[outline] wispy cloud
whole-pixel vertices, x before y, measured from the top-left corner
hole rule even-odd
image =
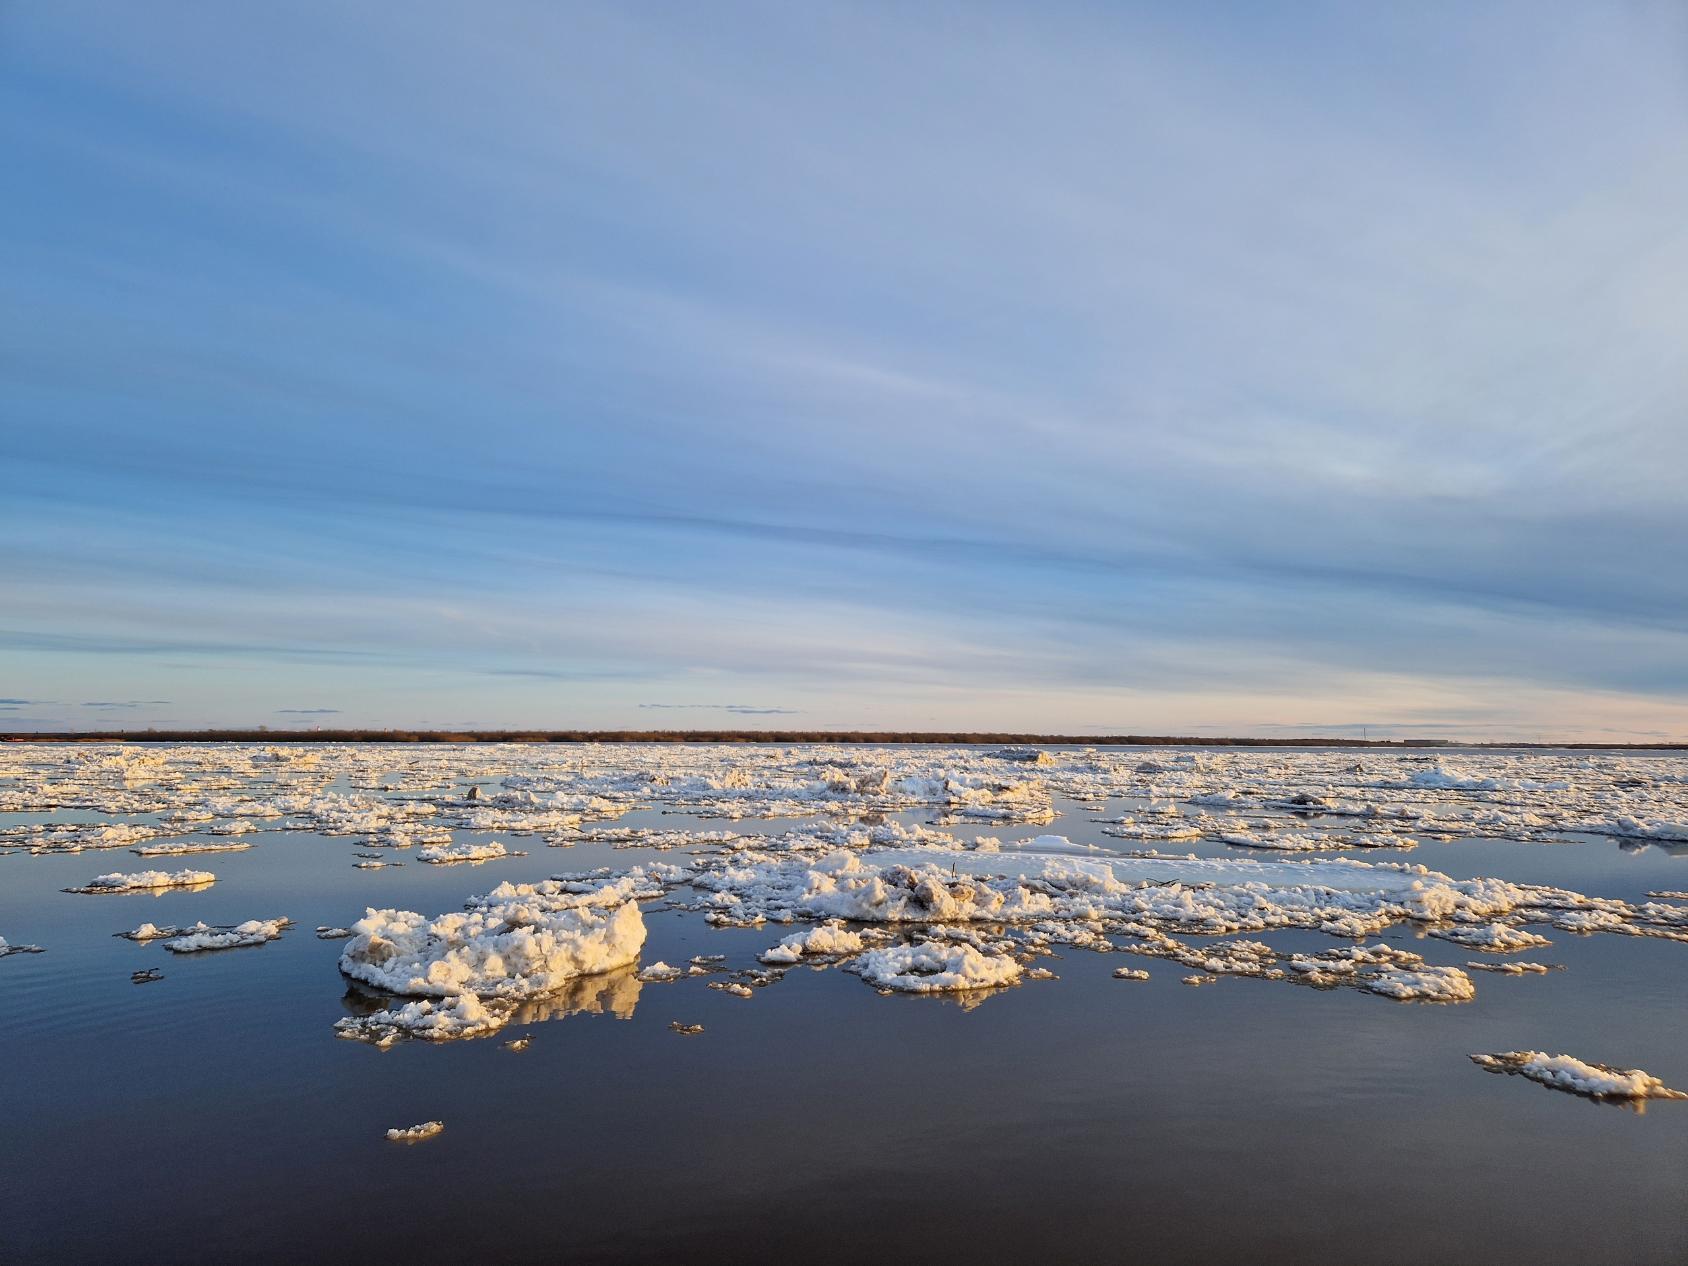
[[[340,713],[341,709],[334,708],[281,708],[275,710],[278,714],[299,715],[327,715]]]
[[[641,703],[637,705],[640,709],[717,711],[743,715],[796,715],[800,710],[780,707],[765,707],[737,704]]]
[[[1393,716],[1404,726],[1670,725],[1688,702],[1688,577],[1667,546],[1688,536],[1680,279],[1688,269],[1688,96],[1677,55],[1686,22],[1668,6],[1588,7],[1549,27],[1521,0],[1447,13],[1404,6],[1290,8],[1246,25],[1131,6],[1004,7],[960,17],[862,6],[536,11],[514,31],[429,3],[399,30],[376,14],[297,5],[170,15],[37,4],[10,12],[0,71],[24,63],[0,120],[31,198],[0,202],[0,258],[23,315],[0,319],[15,407],[37,424],[0,430],[7,470],[0,672],[42,694],[170,695],[185,714],[233,721],[325,696],[360,723],[401,705],[502,722],[628,724],[638,698],[780,698],[786,707],[673,703],[673,709],[979,727],[1017,716],[1054,730],[1101,710],[1186,730],[1308,725],[1319,716]]]

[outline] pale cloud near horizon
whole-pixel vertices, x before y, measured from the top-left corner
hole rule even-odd
[[[348,723],[636,724],[648,699],[767,698],[818,726],[1068,729],[1115,715],[1127,731],[1373,725],[1491,735],[1688,732],[1688,513],[1679,473],[1687,467],[1688,185],[1684,19],[1666,5],[1588,9],[1542,24],[1530,6],[1159,10],[1061,6],[807,7],[416,6],[402,23],[343,5],[244,10],[71,4],[14,9],[0,60],[4,147],[29,194],[0,210],[18,305],[3,317],[21,424],[0,429],[0,455],[20,477],[4,494],[0,687],[25,695],[167,695],[196,720],[238,724],[300,697],[328,700]]]

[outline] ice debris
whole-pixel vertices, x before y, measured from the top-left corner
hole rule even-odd
[[[835,920],[814,926],[805,931],[786,936],[775,946],[759,955],[760,961],[769,964],[794,964],[805,956],[840,956],[858,953],[865,947],[860,934],[849,930]]]
[[[400,1128],[391,1128],[385,1131],[385,1136],[389,1141],[410,1143],[419,1142],[434,1137],[443,1132],[444,1124],[436,1119],[411,1126]]]
[[[1602,1064],[1589,1063],[1565,1054],[1550,1055],[1539,1051],[1512,1051],[1469,1056],[1473,1062],[1492,1072],[1519,1075],[1550,1088],[1599,1100],[1640,1100],[1655,1099],[1688,1100],[1688,1093],[1666,1087],[1660,1079],[1640,1069],[1622,1069]]]
[[[249,920],[225,929],[212,929],[196,930],[164,941],[164,948],[177,953],[189,953],[258,946],[277,939],[292,921],[284,917],[266,920]]]
[[[495,841],[483,844],[466,843],[457,845],[442,845],[423,848],[416,855],[417,860],[430,864],[441,865],[465,863],[476,864],[495,859],[526,855],[519,852],[511,852],[501,843]]]
[[[249,843],[218,843],[198,841],[180,843],[157,844],[133,848],[129,850],[136,855],[145,857],[158,856],[177,856],[195,854],[220,853],[229,853],[249,850],[255,846]]]
[[[983,951],[967,943],[926,942],[873,949],[846,963],[845,968],[881,989],[915,993],[960,991],[1003,986],[1017,982],[1023,970],[1022,964],[1008,954]]]

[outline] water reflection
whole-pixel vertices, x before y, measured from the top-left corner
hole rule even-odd
[[[505,1024],[472,1037],[491,1036],[501,1033],[511,1025],[532,1024],[563,1019],[577,1014],[608,1015],[621,1020],[631,1019],[643,988],[636,964],[597,975],[576,978],[552,993],[515,1004]],[[347,1015],[356,1018],[366,1018],[417,1000],[413,997],[392,994],[349,979],[340,1002]],[[488,1000],[489,1009],[497,1004]]]
[[[643,985],[638,976],[638,966],[635,964],[598,975],[577,978],[560,990],[520,1004],[511,1018],[512,1024],[537,1023],[561,1019],[578,1014],[609,1015],[618,1020],[630,1020],[639,1001]]]

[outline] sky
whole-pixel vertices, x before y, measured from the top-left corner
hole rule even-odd
[[[0,366],[0,730],[207,725],[891,729],[1632,740],[1688,737],[1688,10],[1674,4],[1067,3],[783,4],[108,3],[24,0],[0,8]]]

